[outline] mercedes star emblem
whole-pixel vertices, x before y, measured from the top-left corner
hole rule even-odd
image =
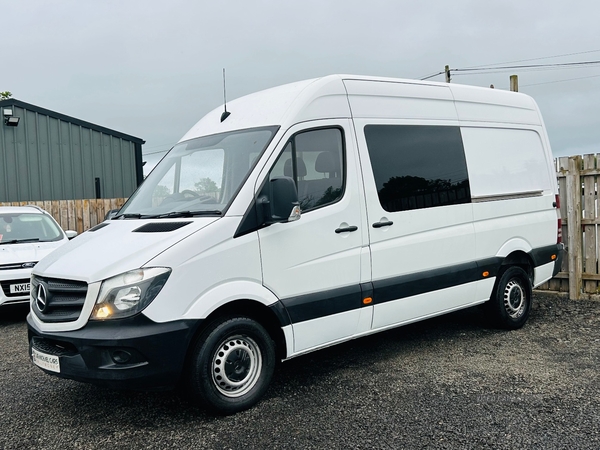
[[[39,310],[43,313],[46,308],[47,304],[47,292],[45,287],[44,284],[40,283],[37,290],[36,304]]]

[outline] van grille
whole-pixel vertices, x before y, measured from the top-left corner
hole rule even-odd
[[[52,355],[59,356],[73,355],[77,353],[76,348],[72,344],[60,341],[56,341],[43,338],[38,336],[34,336],[31,340],[32,347],[39,351]]]
[[[69,322],[76,321],[79,317],[84,304],[87,293],[87,283],[79,281],[49,278],[33,276],[31,281],[31,291],[34,301],[31,309],[38,318],[44,322]],[[41,284],[44,289],[39,289]]]

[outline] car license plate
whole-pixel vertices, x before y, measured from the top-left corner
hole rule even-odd
[[[34,348],[32,348],[32,360],[34,364],[42,368],[53,372],[60,373],[60,361],[58,356],[51,355],[43,353],[38,351]]]
[[[21,293],[24,294],[28,294],[30,290],[30,283],[22,283],[18,284],[14,284],[10,285],[10,293],[13,294]]]

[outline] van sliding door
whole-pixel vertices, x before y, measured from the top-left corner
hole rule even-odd
[[[479,270],[475,257],[475,241],[470,189],[460,130],[456,123],[417,125],[394,121],[378,122],[368,119],[355,119],[363,169],[370,237],[374,310],[373,329],[381,328],[430,316],[462,307],[474,301]]]

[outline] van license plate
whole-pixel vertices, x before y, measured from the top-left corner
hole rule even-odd
[[[59,357],[57,356],[46,354],[38,351],[34,348],[32,348],[32,359],[33,363],[41,368],[48,370],[53,372],[60,373],[60,364]]]
[[[24,294],[28,294],[30,290],[30,283],[23,283],[19,284],[14,284],[10,285],[10,293],[13,294],[21,293]]]

